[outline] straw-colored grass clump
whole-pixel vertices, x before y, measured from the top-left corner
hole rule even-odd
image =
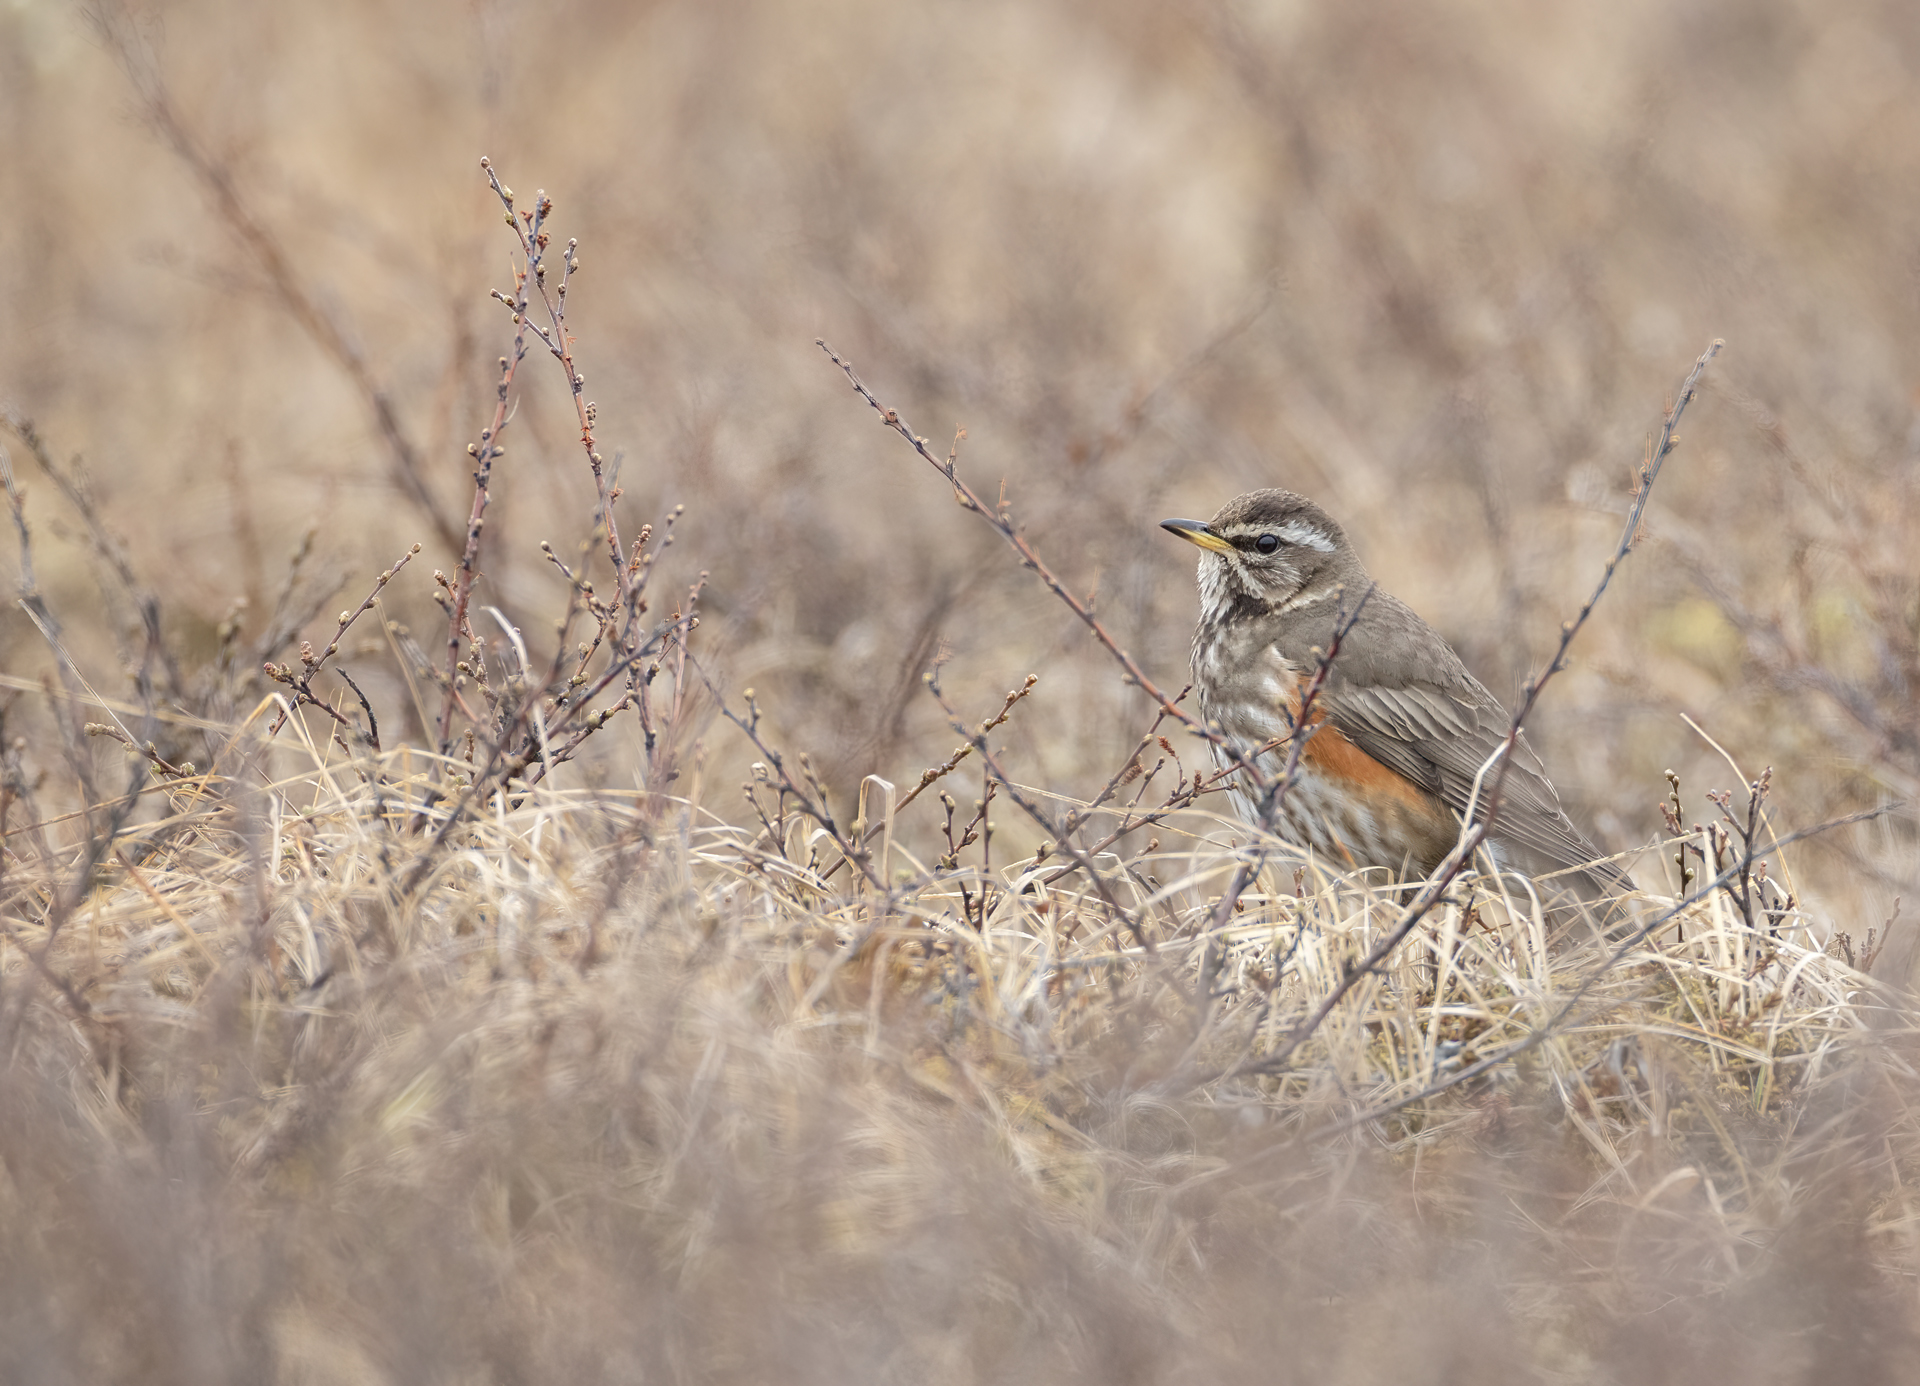
[[[1479,876],[1459,889],[1309,1034],[1300,1030],[1397,916],[1406,891],[1286,857],[1267,867],[1274,894],[1244,893],[1225,924],[1214,923],[1219,891],[1241,854],[1223,846],[1221,825],[1196,812],[1155,851],[1098,859],[1105,895],[1059,860],[934,869],[885,821],[863,882],[816,826],[791,817],[784,840],[722,821],[685,799],[541,788],[473,815],[441,840],[423,757],[405,754],[311,768],[238,801],[202,781],[169,785],[170,812],[123,845],[55,940],[18,921],[7,939],[7,974],[29,989],[35,968],[70,978],[86,1009],[62,1031],[102,1056],[192,1045],[229,1005],[258,1035],[284,1031],[286,1074],[258,1073],[256,1121],[272,1127],[305,1101],[301,1054],[378,1017],[404,993],[433,1014],[468,1014],[491,1063],[527,1063],[532,1047],[643,988],[633,1019],[672,1044],[722,1042],[867,1065],[868,1080],[1034,1116],[1000,1115],[1023,1141],[1084,1143],[1086,1113],[1116,1085],[1138,1100],[1216,1107],[1249,1127],[1303,1133],[1347,1129],[1405,1152],[1484,1126],[1517,1106],[1547,1109],[1583,1138],[1599,1170],[1622,1174],[1647,1141],[1679,1141],[1705,1165],[1742,1170],[1744,1132],[1789,1126],[1824,1076],[1844,1066],[1886,1004],[1801,913],[1750,930],[1725,892],[1703,898],[1624,950],[1568,906],[1549,911],[1524,879]]]
[[[537,786],[467,806],[419,752],[325,756],[240,749],[246,776],[176,775],[72,899],[72,851],[51,848],[9,920],[2,967],[12,1131],[0,1141],[8,1221],[45,1304],[101,1293],[131,1306],[86,1338],[103,1380],[200,1358],[286,1380],[400,1381],[417,1352],[484,1374],[515,1355],[686,1365],[716,1379],[757,1380],[805,1347],[801,1379],[892,1368],[926,1380],[1254,1371],[1281,1343],[1316,1370],[1372,1372],[1430,1334],[1465,1334],[1472,1361],[1591,1363],[1639,1313],[1688,1342],[1722,1331],[1719,1305],[1771,1302],[1778,1273],[1844,1275],[1864,1314],[1914,1226],[1902,1190],[1915,1156],[1888,1000],[1796,911],[1748,927],[1723,891],[1625,945],[1519,878],[1478,877],[1456,889],[1375,973],[1350,981],[1408,893],[1283,855],[1224,913],[1220,893],[1248,852],[1244,831],[1195,810],[1159,826],[1150,849],[1101,853],[1088,872],[1055,856],[981,868],[975,851],[928,849],[926,826],[872,781],[852,836],[789,812],[741,827],[709,813],[697,753],[679,797]],[[1814,1224],[1846,1229],[1870,1255],[1842,1267],[1788,1235]],[[1429,1268],[1474,1246],[1477,1281],[1434,1280]],[[1403,1318],[1384,1338],[1359,1325],[1388,1302]],[[205,1258],[199,1278],[179,1276],[180,1238]],[[212,1347],[182,1325],[217,1324]],[[865,837],[851,866],[835,844]]]

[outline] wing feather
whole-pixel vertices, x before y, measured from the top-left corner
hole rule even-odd
[[[1357,688],[1337,678],[1321,695],[1321,708],[1336,728],[1369,755],[1442,799],[1456,814],[1465,815],[1476,775],[1509,733],[1510,716],[1488,692],[1465,675],[1457,690],[1424,683]],[[1523,737],[1513,751],[1514,762],[1502,786],[1502,804],[1492,836],[1532,851],[1553,868],[1586,867],[1602,888],[1617,889],[1627,878],[1611,865],[1587,866],[1600,854],[1567,817],[1537,757]]]

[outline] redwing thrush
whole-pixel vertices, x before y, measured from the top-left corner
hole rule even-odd
[[[1466,669],[1451,647],[1403,602],[1375,589],[1338,524],[1308,499],[1272,488],[1241,495],[1208,521],[1166,520],[1162,527],[1204,549],[1198,571],[1201,611],[1191,655],[1200,713],[1246,755],[1290,734],[1305,690],[1345,616],[1359,607],[1308,715],[1313,726],[1273,827],[1280,835],[1340,863],[1425,876],[1455,844],[1476,775],[1510,730],[1510,714]],[[1536,875],[1582,866],[1586,883],[1601,896],[1632,888],[1631,880],[1599,855],[1565,813],[1537,758],[1522,738],[1504,782],[1489,839],[1497,863]],[[1231,795],[1241,818],[1259,824],[1258,794],[1236,775]],[[1258,761],[1267,774],[1281,775],[1290,750],[1284,744]],[[1492,772],[1484,781],[1478,816],[1484,816]]]

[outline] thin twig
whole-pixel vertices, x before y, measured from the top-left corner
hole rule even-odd
[[[106,0],[88,13],[127,76],[149,124],[198,181],[223,222],[260,267],[282,307],[349,379],[371,414],[390,454],[393,479],[435,530],[437,538],[449,552],[459,552],[461,540],[427,484],[421,457],[401,426],[393,401],[358,347],[302,285],[278,239],[254,213],[238,187],[229,167],[206,150],[178,114],[155,56],[140,39],[122,5]]]
[[[387,585],[422,549],[417,542],[391,566],[380,573],[371,591],[357,608],[339,613],[334,634],[325,648],[316,654],[310,642],[303,642],[299,650],[300,668],[267,662],[261,667],[268,678],[292,689],[295,695],[293,706],[308,705],[320,709],[344,727],[358,731],[325,700],[314,694],[311,684],[330,659],[339,652],[340,640],[360,617],[373,609]],[[284,708],[265,734],[270,741],[285,724],[291,708]],[[368,706],[369,728],[374,726],[372,712]],[[371,744],[378,749],[377,735],[371,735]],[[359,700],[366,706],[364,695]]]
[[[817,345],[843,373],[852,387],[875,412],[882,423],[906,440],[917,454],[945,478],[960,505],[989,524],[1012,548],[1021,561],[1080,620],[1122,668],[1125,681],[1145,693],[1159,711],[1210,743],[1256,780],[1264,780],[1249,760],[1237,750],[1223,733],[1183,709],[1150,678],[1130,652],[1121,647],[1092,609],[1060,580],[1023,535],[1005,505],[989,505],[955,471],[957,449],[942,461],[930,448],[927,439],[915,433],[895,410],[884,405],[855,373],[852,366],[822,339],[815,339]]]
[[[969,727],[945,697],[939,685],[937,673],[930,670],[925,676],[926,684],[947,715],[951,726],[968,741],[991,777],[1024,813],[1050,834],[1056,848],[1071,857],[1076,867],[1084,872],[1104,902],[1125,927],[1149,957],[1157,955],[1157,948],[1132,911],[1120,902],[1106,878],[1087,855],[1062,830],[1062,826],[1014,782],[988,747],[986,733]]]

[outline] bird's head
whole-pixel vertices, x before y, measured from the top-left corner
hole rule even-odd
[[[1295,609],[1332,595],[1365,576],[1340,526],[1313,502],[1286,490],[1270,489],[1247,493],[1226,504],[1209,522],[1169,518],[1161,527],[1203,549],[1198,572],[1203,612],[1249,598],[1274,611]]]

